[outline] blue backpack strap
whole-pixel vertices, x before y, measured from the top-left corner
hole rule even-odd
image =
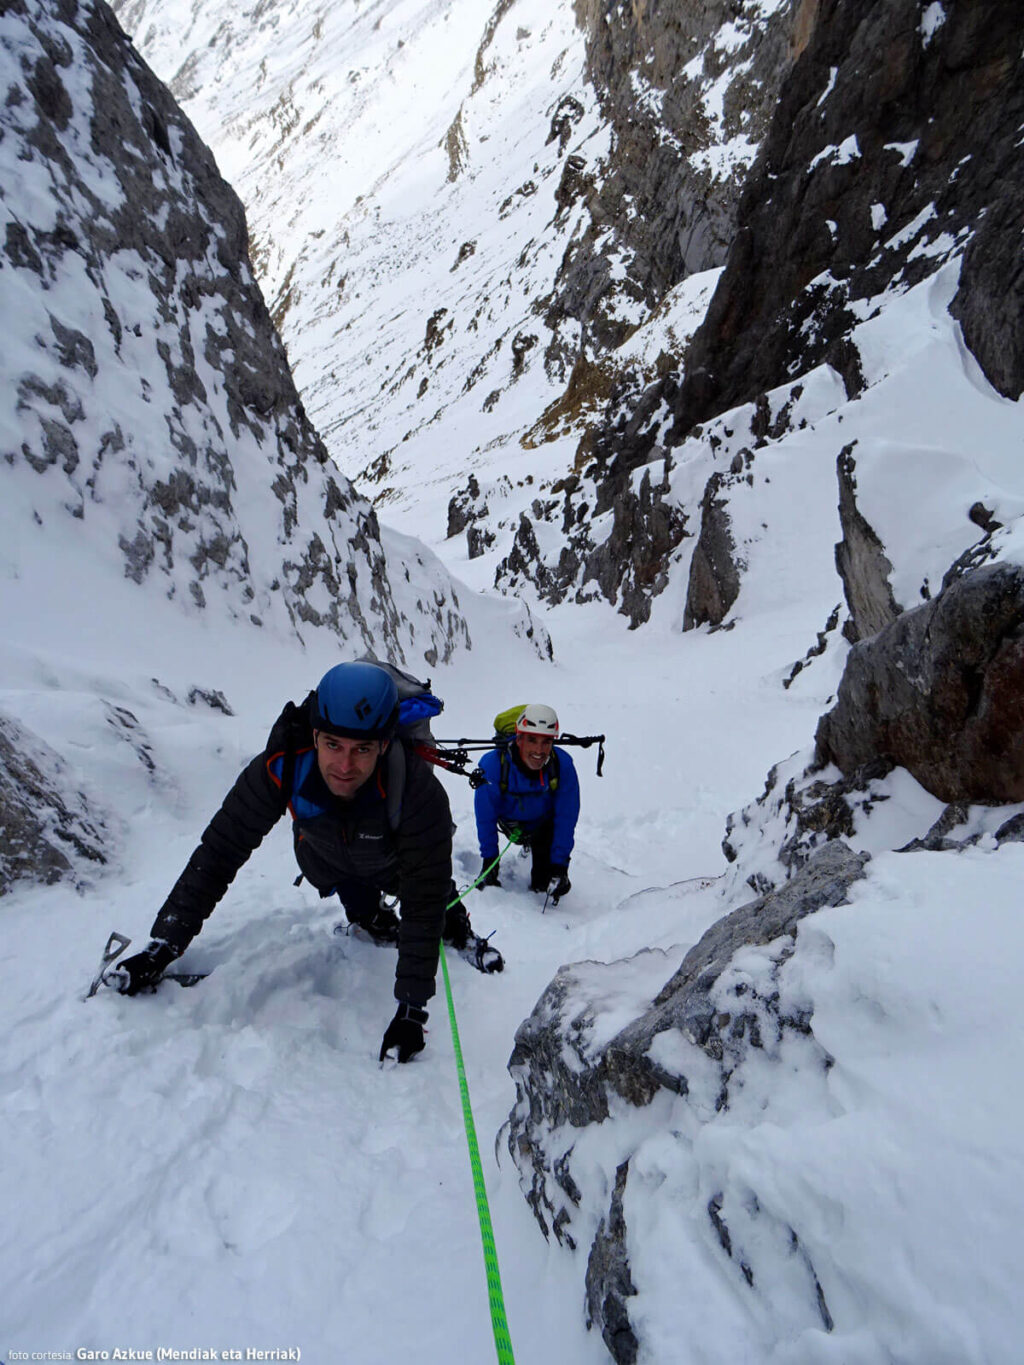
[[[294,820],[311,818],[323,812],[323,808],[316,802],[301,794],[301,787],[316,762],[315,752],[310,746],[299,750],[291,756],[293,770],[290,788],[284,785],[287,755],[280,751],[270,757],[265,764],[272,783],[279,789],[283,811],[287,811]]]
[[[294,793],[296,760],[298,755],[311,753],[312,749],[312,732],[309,716],[309,701],[314,694],[310,693],[299,705],[289,700],[274,725],[269,738],[266,751],[266,766],[268,774],[280,791],[283,809],[287,809]]]

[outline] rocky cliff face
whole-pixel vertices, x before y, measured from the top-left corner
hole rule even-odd
[[[575,164],[567,169],[588,210],[566,248],[548,307],[547,320],[557,335],[562,318],[573,318],[580,326],[579,352],[592,358],[615,350],[681,279],[723,264],[735,232],[736,212],[743,184],[768,129],[781,84],[796,56],[801,7],[791,0],[770,3],[710,3],[697,7],[656,0],[628,8],[591,0],[575,0],[575,13],[586,42],[587,71],[610,131],[610,148],[599,165]]]
[[[952,568],[939,594],[859,642],[850,653],[834,707],[819,723],[816,743],[774,766],[761,797],[729,818],[723,849],[732,866],[715,891],[732,909],[706,931],[666,982],[657,979],[663,955],[653,951],[610,965],[583,962],[561,967],[519,1030],[509,1065],[518,1098],[508,1123],[508,1143],[525,1196],[545,1236],[587,1256],[583,1293],[588,1320],[619,1365],[672,1352],[694,1303],[681,1315],[670,1307],[689,1254],[711,1255],[733,1290],[733,1310],[772,1324],[774,1341],[862,1327],[863,1305],[839,1328],[844,1277],[830,1261],[831,1233],[795,1215],[804,1170],[785,1192],[768,1177],[769,1150],[795,1114],[814,1115],[814,1137],[845,1118],[842,1059],[833,1085],[828,1022],[820,1027],[805,973],[814,959],[832,964],[834,932],[804,920],[826,907],[846,906],[874,855],[931,853],[980,855],[1024,840],[1024,789],[1020,782],[1021,548],[1012,534],[995,532],[985,552],[968,554]],[[664,1274],[644,1249],[653,1224],[682,1234],[673,1245],[679,1261]],[[885,974],[887,943],[869,951],[870,969]],[[873,981],[859,976],[852,990],[876,1007]],[[730,1166],[724,1134],[739,1132],[742,1155]],[[885,874],[874,892],[889,915]],[[765,1147],[751,1134],[763,1124],[771,1134]],[[702,1329],[718,1340],[713,1312]],[[837,1013],[856,1009],[846,998]]]
[[[945,802],[1018,802],[1024,800],[1024,570],[1019,565],[998,564],[976,568],[961,577],[955,575],[936,599],[904,614],[853,650],[846,665],[835,708],[822,719],[817,732],[817,761],[820,767],[832,762],[851,780],[866,770],[898,765],[911,773],[928,790]]]
[[[154,591],[195,619],[229,620],[297,645],[323,630],[345,651],[437,661],[469,640],[448,576],[395,542],[396,561],[388,564],[374,510],[331,465],[297,395],[285,354],[250,268],[243,207],[172,97],[142,62],[105,4],[74,0],[37,4],[7,0],[0,32],[0,302],[6,330],[1,359],[0,446],[4,482],[3,597],[8,626],[51,610],[50,628],[59,636],[63,612],[89,613],[101,635],[107,603],[84,588],[110,574],[138,587],[140,619]],[[109,857],[111,827],[43,738],[5,715],[0,760],[3,814],[0,848],[0,891],[24,877],[76,877]],[[44,608],[28,561],[65,588]]]
[[[28,880],[49,884],[66,879],[81,880],[107,862],[110,839],[109,820],[97,803],[80,792],[69,778],[67,766],[57,753],[12,718],[0,714],[0,897],[18,882]]]
[[[5,348],[4,456],[9,474],[31,471],[21,485],[44,534],[60,535],[61,518],[104,527],[129,579],[156,583],[187,610],[204,609],[296,632],[323,626],[360,648],[377,642],[399,657],[411,636],[392,595],[374,511],[334,469],[297,396],[284,353],[249,267],[244,211],[180,109],[138,57],[106,6],[72,1],[42,6],[8,3],[2,49],[7,93],[1,118],[4,220],[0,283],[13,332]],[[432,647],[443,658],[465,633],[436,614]]]
[[[1017,237],[1024,152],[1016,132],[1024,118],[1017,14],[1002,4],[953,3],[924,12],[916,2],[864,7],[832,0],[821,5],[809,43],[782,92],[760,164],[748,183],[726,270],[708,315],[686,358],[687,375],[672,410],[679,431],[789,380],[794,372],[827,359],[843,375],[849,392],[858,390],[856,358],[845,341],[858,303],[924,278],[952,256],[964,256],[964,268],[951,311],[965,322],[965,338],[996,390],[1015,399],[1024,389],[1024,360],[1019,329],[1022,278]],[[992,272],[1000,261],[1005,293],[993,307]]]
[[[605,120],[609,149],[597,159],[578,153],[567,159],[561,182],[565,201],[581,208],[551,289],[539,306],[552,335],[544,351],[547,371],[565,385],[538,425],[552,433],[583,426],[573,470],[509,522],[514,544],[497,565],[496,583],[508,592],[528,583],[549,603],[602,596],[618,605],[634,627],[648,620],[652,599],[664,589],[683,537],[694,534],[695,511],[667,496],[669,468],[656,434],[663,407],[662,388],[679,377],[671,330],[655,356],[638,366],[624,344],[646,322],[657,334],[659,313],[674,287],[723,263],[733,237],[742,190],[769,125],[782,83],[807,38],[809,6],[796,3],[686,6],[658,2],[628,9],[581,2],[574,7],[586,40],[587,70]],[[536,525],[544,521],[560,524],[565,547],[556,554],[540,552]],[[472,534],[494,538],[493,518],[476,515]],[[603,421],[592,411],[606,404]],[[635,469],[654,465],[633,479]]]
[[[720,625],[741,590],[744,536],[731,531],[731,492],[752,474],[746,457],[795,429],[794,391],[824,366],[839,377],[848,403],[872,386],[871,349],[857,329],[944,267],[963,268],[945,308],[960,320],[967,345],[999,392],[1012,398],[1020,371],[1018,213],[1019,60],[1010,11],[997,5],[790,3],[603,5],[556,6],[502,0],[476,30],[448,3],[399,31],[397,9],[329,15],[318,0],[304,0],[286,24],[276,4],[265,5],[255,26],[215,7],[201,13],[134,0],[121,11],[183,97],[223,132],[257,221],[261,261],[311,402],[337,458],[369,479],[382,506],[409,508],[465,537],[501,589],[554,601],[609,598],[637,627],[674,574],[694,565],[686,621]],[[876,579],[882,562],[853,534],[841,571],[851,579],[851,617],[915,604]],[[413,73],[442,59],[448,76],[444,98],[417,97]],[[320,195],[322,147],[337,159],[338,193]],[[737,409],[750,407],[750,434],[724,458]],[[416,147],[386,135],[415,105]],[[832,465],[852,440],[846,434],[823,454]],[[272,45],[294,48],[293,63],[270,60]]]
[[[761,156],[744,182],[722,276],[705,319],[682,354],[648,388],[620,388],[577,456],[581,479],[559,515],[568,524],[585,521],[588,545],[544,588],[550,597],[580,589],[582,564],[616,559],[614,542],[590,512],[635,496],[639,468],[652,463],[656,484],[666,456],[688,458],[710,422],[744,405],[762,405],[776,429],[787,390],[824,363],[841,376],[848,400],[856,400],[867,384],[855,333],[859,324],[952,261],[960,265],[959,281],[948,306],[986,377],[1000,394],[1015,399],[1024,387],[1020,333],[1022,275],[1017,234],[1022,176],[1020,55],[1014,15],[1004,5],[962,4],[927,8],[907,0],[897,6],[830,4],[802,7],[797,18],[799,56],[785,76]],[[720,605],[736,599],[736,556],[709,579],[707,554],[696,554],[689,620],[722,620]],[[705,536],[721,548],[728,515],[720,497],[704,497]],[[657,518],[686,519],[693,535],[695,508],[670,497],[657,505]],[[888,585],[875,581],[869,621],[887,610]],[[1006,287],[999,298],[994,283],[997,269]],[[663,570],[671,565],[671,548],[657,561]],[[865,602],[850,594],[854,618]],[[653,591],[665,579],[652,567]],[[752,434],[763,444],[766,426]]]
[[[256,225],[259,262],[315,418],[342,467],[358,471],[392,515],[415,502],[443,528],[449,498],[471,509],[462,526],[473,556],[488,555],[499,587],[557,601],[572,593],[611,596],[635,624],[644,619],[695,513],[666,503],[656,469],[644,494],[630,485],[626,466],[614,484],[576,490],[564,561],[537,524],[561,525],[566,481],[579,480],[608,400],[624,413],[653,378],[678,370],[673,331],[660,332],[660,312],[680,283],[721,264],[733,235],[740,192],[767,129],[781,83],[805,40],[806,8],[793,0],[694,7],[663,3],[634,7],[502,0],[475,31],[458,5],[450,2],[412,20],[389,4],[367,17],[307,0],[284,15],[272,2],[253,26],[232,13],[125,1],[118,12],[203,125],[221,129]],[[653,316],[660,343],[642,357],[622,349]],[[449,73],[443,100],[414,78],[430,52],[431,68]],[[322,148],[330,147],[338,193],[322,195]],[[405,118],[418,130],[414,148],[381,131]],[[268,56],[273,43],[295,49],[295,65]],[[601,519],[618,502],[622,513],[610,529]],[[475,500],[466,481],[470,472],[484,496]],[[238,74],[237,85],[223,79],[225,63]]]

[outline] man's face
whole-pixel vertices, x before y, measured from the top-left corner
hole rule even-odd
[[[523,763],[528,769],[538,772],[545,766],[549,759],[554,745],[554,737],[550,735],[543,735],[521,731],[517,736],[516,741]]]
[[[332,795],[349,800],[374,772],[378,758],[388,748],[388,741],[354,739],[338,736],[321,731],[314,731],[314,741],[320,773]]]

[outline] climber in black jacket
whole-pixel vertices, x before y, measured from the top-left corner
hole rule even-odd
[[[396,684],[383,668],[360,661],[335,665],[301,707],[289,702],[273,728],[266,749],[246,766],[202,835],[201,841],[156,917],[147,948],[111,969],[110,980],[124,994],[133,995],[153,985],[198,933],[243,864],[286,810],[292,815],[296,858],[303,875],[324,896],[338,893],[349,919],[379,942],[398,943],[398,959],[394,992],[399,1007],[384,1036],[380,1057],[395,1048],[402,1063],[424,1047],[425,1006],[434,993],[441,937],[461,949],[473,935],[462,903],[445,912],[454,892],[451,867],[452,823],[447,795],[430,766],[394,735],[399,711]],[[483,970],[501,970],[501,955],[494,950],[477,964]],[[400,898],[401,918],[381,902],[382,893]]]

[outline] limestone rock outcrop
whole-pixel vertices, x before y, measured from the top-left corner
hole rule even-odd
[[[709,928],[646,1008],[608,1040],[600,1037],[601,996],[631,964],[580,964],[561,968],[517,1033],[509,1068],[516,1084],[517,1102],[509,1118],[508,1142],[526,1197],[546,1236],[576,1247],[586,1210],[597,1197],[595,1181],[604,1182],[607,1211],[592,1238],[586,1282],[587,1313],[618,1365],[631,1365],[638,1357],[640,1335],[630,1317],[631,1298],[642,1289],[630,1264],[627,1201],[631,1151],[644,1127],[639,1113],[649,1110],[651,1131],[662,1129],[665,1114],[656,1101],[676,1099],[681,1107],[663,1141],[692,1152],[702,1128],[727,1115],[732,1093],[742,1093],[748,1069],[787,1057],[824,1077],[830,1058],[813,1036],[813,1020],[781,981],[801,921],[823,907],[842,905],[870,859],[835,839],[811,857],[804,868],[781,888],[742,905]],[[752,1288],[760,1278],[759,1247],[769,1259],[775,1236],[798,1247],[794,1229],[773,1226],[774,1219],[751,1198],[745,1211],[719,1195],[707,1204],[708,1227]],[[622,1124],[622,1154],[612,1182],[609,1171],[595,1172],[583,1155],[583,1131],[596,1124],[614,1131]],[[828,1308],[810,1260],[805,1253],[791,1259],[793,1276],[817,1325],[832,1325]],[[738,965],[739,954],[752,950],[763,955],[757,977]],[[616,1147],[606,1136],[604,1149]]]
[[[965,341],[993,387],[1013,400],[1024,390],[1024,269],[1020,257],[1019,226],[1024,208],[1024,150],[1017,131],[1024,122],[1024,86],[1020,80],[1019,15],[994,0],[954,1],[925,15],[916,0],[867,7],[844,0],[824,0],[800,7],[798,54],[786,71],[760,155],[743,184],[722,275],[703,323],[670,370],[623,403],[613,397],[578,455],[583,487],[573,506],[614,498],[641,464],[661,460],[718,415],[752,402],[826,363],[841,377],[848,399],[864,391],[863,365],[851,336],[864,303],[891,288],[904,290],[961,258],[960,283],[950,310],[961,323]],[[891,609],[876,573],[874,599],[859,601],[852,630],[857,636],[878,628]],[[867,546],[847,535],[844,571],[864,568]],[[696,555],[693,590],[698,601],[707,595],[707,556]]]
[[[949,579],[936,599],[904,613],[877,634],[855,646],[848,659],[834,708],[820,720],[816,735],[817,763],[832,763],[853,779],[864,769],[881,765],[904,767],[929,791],[946,802],[1016,802],[1024,800],[1024,569],[1009,562],[985,565]]]

